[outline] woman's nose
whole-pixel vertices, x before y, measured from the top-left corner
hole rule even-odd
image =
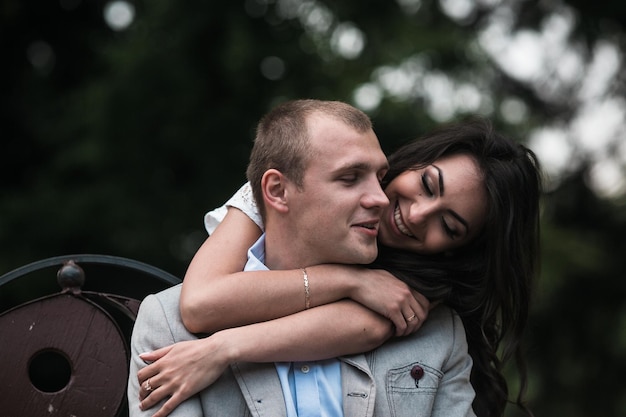
[[[436,210],[436,202],[428,200],[422,200],[413,203],[410,207],[409,214],[407,220],[413,227],[419,227],[427,223],[428,220],[433,214]]]

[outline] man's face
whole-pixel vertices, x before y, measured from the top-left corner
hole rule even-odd
[[[365,264],[373,261],[377,254],[377,239],[380,217],[389,202],[379,184],[388,167],[386,158],[373,131],[360,133],[336,119],[316,113],[308,119],[308,124],[313,157],[306,170],[301,191],[294,189],[289,206],[296,228],[297,237],[293,242],[305,256],[306,265],[321,263]]]

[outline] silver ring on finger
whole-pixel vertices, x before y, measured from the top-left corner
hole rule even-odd
[[[413,313],[413,315],[407,318],[406,319],[407,322],[410,322],[417,318],[415,313],[414,315]]]

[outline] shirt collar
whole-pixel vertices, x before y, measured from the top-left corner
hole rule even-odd
[[[249,248],[248,253],[248,259],[246,264],[244,268],[245,271],[256,270],[268,270],[264,263],[265,261],[265,234],[262,234],[260,238]]]

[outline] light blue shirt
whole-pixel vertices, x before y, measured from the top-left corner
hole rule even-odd
[[[287,412],[287,417],[342,417],[343,413],[340,360],[335,359],[321,361],[299,362],[283,362],[275,364],[281,384]],[[248,251],[248,260],[243,270],[269,270],[265,265],[265,235],[264,233]]]

